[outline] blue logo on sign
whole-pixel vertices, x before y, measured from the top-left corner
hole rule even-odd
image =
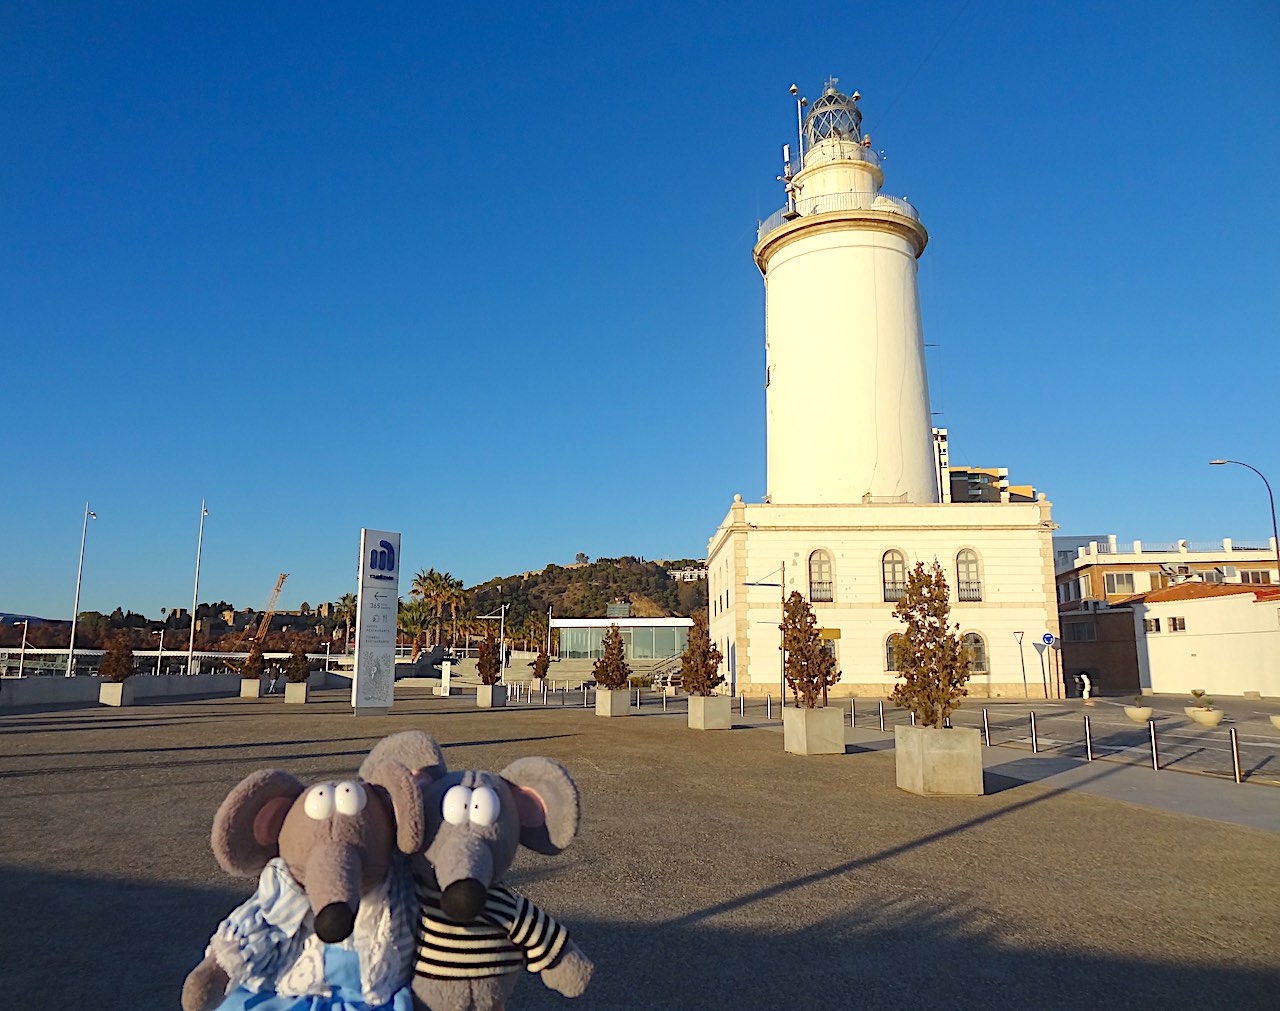
[[[370,553],[370,568],[375,571],[383,571],[390,572],[395,570],[396,559],[394,546],[386,540],[380,540],[378,548],[372,549]]]

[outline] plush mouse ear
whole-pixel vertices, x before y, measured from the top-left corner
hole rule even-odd
[[[411,854],[419,852],[424,848],[426,831],[424,802],[418,779],[401,763],[389,758],[382,758],[370,768],[368,760],[361,765],[361,776],[366,782],[382,791],[393,813],[396,829],[397,847],[402,853]]]
[[[229,793],[215,815],[211,838],[212,849],[219,864],[230,874],[238,876],[255,876],[279,852],[278,839],[285,816],[305,788],[303,783],[288,773],[277,770],[261,770],[248,776]]]
[[[522,844],[540,853],[556,855],[572,843],[577,834],[580,821],[580,796],[576,784],[564,766],[550,758],[528,757],[519,759],[507,766],[501,774],[512,791],[520,818]]]
[[[430,734],[420,730],[410,730],[391,735],[378,742],[360,767],[359,777],[373,783],[369,773],[380,763],[387,760],[395,761],[412,772],[427,771],[429,779],[438,779],[448,771],[442,749]]]

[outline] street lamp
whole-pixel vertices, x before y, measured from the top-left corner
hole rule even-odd
[[[74,666],[74,655],[75,639],[85,546],[87,535],[87,527],[89,519],[96,519],[96,513],[92,512],[88,500],[85,508],[76,584],[73,606],[73,613],[66,673],[65,677],[73,677],[75,673]]]
[[[24,628],[20,652],[20,662],[18,675],[20,679],[24,674],[25,650],[26,648],[29,620],[14,621],[14,625],[21,624]]]
[[[196,628],[196,616],[198,604],[198,591],[204,518],[209,514],[206,505],[206,501],[202,499],[197,545],[197,551],[193,592],[193,601],[191,613],[191,624],[186,674],[193,674],[194,640]]]
[[[1265,476],[1258,470],[1249,464],[1239,461],[1224,459],[1215,459],[1210,461],[1210,465],[1221,465],[1232,464],[1244,467],[1252,471],[1262,479],[1267,490],[1269,500],[1273,532],[1273,544],[1277,552],[1277,578],[1280,579],[1280,536],[1277,532],[1277,527],[1275,503],[1271,487]]]
[[[152,631],[151,634],[159,636],[159,643],[157,656],[156,675],[159,676],[162,672],[164,628],[157,631]]]

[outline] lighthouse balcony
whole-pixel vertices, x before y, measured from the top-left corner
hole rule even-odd
[[[914,206],[904,199],[874,192],[848,191],[798,199],[794,203],[780,209],[758,224],[757,242],[773,231],[799,218],[822,213],[865,210],[881,211],[902,216],[919,223],[919,215]]]

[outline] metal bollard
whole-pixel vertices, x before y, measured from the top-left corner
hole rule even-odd
[[[991,747],[991,739],[987,709],[984,707],[982,711],[983,723],[983,732],[985,744],[986,747]]]
[[[951,726],[950,716],[944,718],[944,722],[943,725],[945,729],[950,729],[952,725]]]
[[[851,699],[851,720],[850,727],[856,727],[856,698]]]
[[[665,691],[662,694],[662,704],[664,714],[667,710],[667,701],[668,697]]]
[[[916,715],[913,709],[910,714],[910,722],[911,726],[916,726]]]
[[[547,691],[547,684],[544,678],[543,685],[543,706],[547,705],[548,698]]]
[[[1094,759],[1091,736],[1091,728],[1089,715],[1083,716],[1087,760],[1092,762]]]
[[[767,694],[766,697],[766,720],[771,720],[771,696]]]
[[[1237,728],[1231,727],[1229,731],[1233,763],[1234,780],[1238,784],[1243,783],[1241,768]]]
[[[1036,715],[1033,710],[1030,714],[1030,724],[1031,740],[1033,753],[1038,753],[1038,740],[1036,722]]]
[[[885,725],[883,701],[879,701],[878,706],[879,728],[881,732],[885,732]]]
[[[584,682],[583,687],[583,708],[588,708],[588,689],[586,684]]]
[[[1157,734],[1155,721],[1153,718],[1149,723],[1150,738],[1152,759],[1152,766],[1154,771],[1159,771],[1160,766],[1159,761]]]
[[[740,718],[745,718],[745,696],[741,693],[739,697],[740,713]]]

